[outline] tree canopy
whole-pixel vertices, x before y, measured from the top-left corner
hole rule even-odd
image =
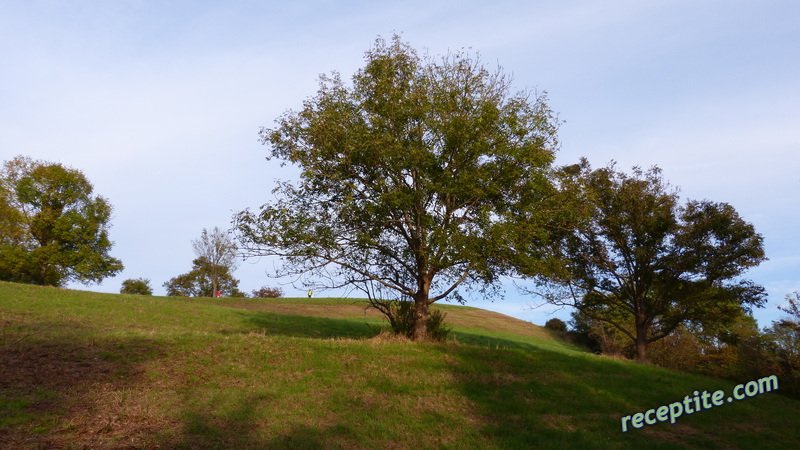
[[[365,56],[366,63],[347,86],[338,73],[321,77],[318,93],[304,102],[302,111],[288,111],[276,120],[277,126],[260,130],[261,141],[271,147],[271,156],[301,168],[300,182],[280,182],[274,191],[278,200],[262,206],[260,212],[243,211],[235,217],[235,227],[247,256],[276,255],[284,261],[275,276],[309,274],[320,287],[357,286],[371,295],[414,301],[415,339],[427,339],[428,305],[452,295],[459,299],[458,287],[495,287],[506,250],[502,232],[512,226],[509,218],[522,209],[529,210],[552,194],[551,166],[557,146],[556,133],[559,122],[546,103],[546,95],[524,91],[511,94],[511,80],[499,69],[490,72],[478,57],[463,51],[441,57],[421,56],[397,36],[388,42],[379,38]]]
[[[84,283],[99,282],[122,271],[123,265],[119,260],[108,255],[112,243],[107,236],[112,208],[105,198],[93,195],[93,187],[82,172],[59,164],[33,160],[21,156],[5,163],[0,178],[0,279],[35,284],[61,286],[70,281],[78,281]]]
[[[694,322],[708,328],[724,325],[739,316],[742,310],[761,305],[765,302],[764,288],[740,277],[745,271],[765,260],[762,238],[750,223],[745,222],[730,204],[691,200],[681,205],[676,191],[663,181],[658,167],[645,171],[635,167],[631,176],[618,171],[613,165],[592,171],[585,159],[582,164],[568,168],[572,181],[563,184],[583,210],[573,226],[551,245],[550,250],[559,262],[543,275],[538,266],[528,274],[537,278],[550,288],[543,294],[550,303],[575,307],[588,317],[614,326],[635,343],[638,361],[645,361],[647,345],[668,335],[681,323]]]

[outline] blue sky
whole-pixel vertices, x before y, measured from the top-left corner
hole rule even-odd
[[[762,327],[781,316],[776,308],[788,293],[800,289],[800,199],[800,2],[719,0],[499,1],[306,2],[234,1],[0,1],[0,161],[21,154],[80,168],[115,208],[111,231],[113,254],[127,266],[122,275],[86,289],[117,293],[124,278],[149,277],[158,295],[164,293],[161,283],[191,268],[191,242],[205,228],[228,227],[233,212],[268,202],[275,178],[290,179],[297,174],[264,159],[268,150],[257,141],[259,126],[271,126],[274,119],[315,93],[319,74],[336,70],[346,78],[363,65],[363,55],[376,38],[398,32],[415,48],[437,54],[466,47],[480,53],[483,60],[513,74],[515,87],[545,90],[561,119],[559,164],[573,163],[585,155],[596,168],[616,159],[620,168],[659,166],[685,198],[728,202],[764,236],[768,260],[748,275],[769,290],[770,303],[755,314]],[[535,301],[508,290],[505,301],[470,303],[541,324],[551,317],[569,318],[569,312],[524,308]],[[243,291],[278,284],[264,275],[273,260],[243,262],[236,273]],[[286,295],[302,295],[302,291],[285,286]]]

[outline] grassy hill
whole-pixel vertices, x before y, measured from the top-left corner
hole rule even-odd
[[[540,327],[496,313],[444,304],[455,341],[441,344],[418,344],[378,334],[383,325],[380,317],[352,299],[186,299],[91,293],[0,282],[0,448],[597,448],[796,448],[800,442],[800,402],[770,392],[681,416],[672,425],[669,421],[621,432],[621,417],[675,403],[702,390],[732,392],[736,383],[683,374],[589,354],[553,338]]]

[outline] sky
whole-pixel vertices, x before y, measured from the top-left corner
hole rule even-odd
[[[296,180],[297,171],[265,159],[269,150],[258,141],[258,130],[315,94],[320,74],[338,71],[346,80],[364,64],[364,54],[377,39],[398,33],[417,50],[437,55],[464,48],[480,54],[483,61],[513,76],[515,88],[547,91],[550,105],[562,121],[557,164],[571,164],[586,156],[595,168],[616,160],[619,168],[660,166],[667,181],[680,188],[682,199],[706,199],[730,204],[763,235],[768,260],[745,275],[768,290],[769,303],[754,314],[762,327],[783,316],[777,308],[791,291],[800,290],[800,153],[800,2],[789,0],[675,0],[381,1],[74,1],[0,0],[0,161],[22,155],[79,168],[114,207],[110,236],[115,244],[110,253],[125,264],[124,272],[97,285],[70,284],[72,288],[118,293],[123,279],[149,278],[157,296],[166,294],[162,283],[191,269],[192,241],[206,228],[229,228],[233,213],[272,201],[275,179]],[[570,312],[549,307],[509,286],[504,299],[489,302],[474,298],[467,304],[496,311],[541,325],[554,316],[568,321]],[[264,259],[243,261],[235,273],[244,292],[280,283],[266,275],[278,261]],[[306,293],[289,285],[282,287],[288,297]]]

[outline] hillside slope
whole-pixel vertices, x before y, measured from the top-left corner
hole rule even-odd
[[[457,342],[422,345],[378,335],[381,319],[351,300],[301,299],[185,299],[89,293],[0,282],[0,443],[3,448],[77,447],[105,448],[615,448],[795,448],[800,441],[800,402],[769,392],[684,414],[672,422],[655,420],[655,411],[648,417],[657,423],[636,429],[627,421],[628,432],[622,432],[622,418],[685,400],[691,405],[694,391],[733,393],[736,384],[590,355],[549,337],[541,328],[494,313],[469,308],[444,305]]]

